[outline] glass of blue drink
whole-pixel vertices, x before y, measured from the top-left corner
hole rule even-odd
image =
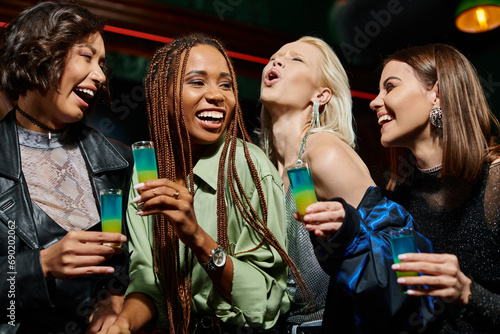
[[[156,159],[153,141],[141,141],[135,143],[131,145],[133,152],[134,160],[139,182],[142,183],[146,181],[158,178]]]
[[[294,165],[286,169],[290,182],[297,207],[300,216],[300,220],[306,213],[306,208],[310,205],[317,202],[317,200],[311,175],[310,170],[307,163],[299,162]]]
[[[102,232],[118,233],[122,232],[122,189],[104,189],[100,191],[101,215]],[[122,246],[118,243],[105,243],[104,245],[115,247],[119,247]]]
[[[412,228],[404,228],[396,230],[389,232],[390,240],[394,263],[401,263],[398,257],[399,255],[407,253],[417,253],[414,236],[414,232]],[[397,271],[397,277],[418,276],[418,272],[403,272]],[[400,285],[402,292],[406,293],[407,289],[412,286],[406,286]]]

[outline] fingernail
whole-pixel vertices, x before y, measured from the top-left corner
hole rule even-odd
[[[139,211],[138,212],[137,210],[136,215],[140,215],[144,213],[143,212],[142,210]]]
[[[110,274],[114,272],[114,268],[110,268],[105,271],[107,272],[105,273]]]
[[[398,256],[398,259],[403,260],[407,259],[407,258],[406,254],[402,254]]]
[[[406,279],[404,278],[398,278],[397,281],[397,283],[404,283],[402,284],[406,283]]]
[[[144,187],[144,183],[140,183],[135,185],[134,186],[135,191],[136,190],[140,188]]]
[[[138,197],[135,197],[132,201],[135,203],[139,202],[141,198],[141,196],[136,196]]]
[[[415,293],[415,290],[408,290],[406,291],[408,295],[415,295],[416,291]]]
[[[121,239],[120,240],[122,243],[127,241],[127,238],[125,236],[121,236]]]
[[[400,269],[400,265],[398,264],[394,264],[390,267],[394,270],[396,270]]]

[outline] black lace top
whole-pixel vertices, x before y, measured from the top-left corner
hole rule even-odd
[[[469,303],[464,307],[442,300],[436,305],[437,317],[429,327],[427,332],[438,333],[500,333],[500,173],[500,163],[485,165],[479,182],[473,184],[463,183],[439,177],[439,172],[426,174],[416,171],[413,177],[411,186],[400,186],[393,192],[386,194],[389,198],[404,206],[415,219],[421,229],[422,234],[430,239],[433,243],[436,253],[454,253],[458,258],[461,270],[473,281]]]

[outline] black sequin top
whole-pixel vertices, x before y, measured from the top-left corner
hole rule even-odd
[[[405,207],[415,219],[421,229],[422,234],[430,239],[433,243],[436,253],[454,253],[458,258],[461,269],[466,276],[473,280],[469,302],[465,307],[441,300],[436,306],[436,318],[425,333],[500,333],[500,186],[500,163],[485,165],[480,179],[476,184],[464,183],[439,177],[439,171],[431,174],[425,174],[417,170],[413,176],[411,186],[401,186],[386,196]]]

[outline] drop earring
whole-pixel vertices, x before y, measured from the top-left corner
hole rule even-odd
[[[430,112],[430,114],[429,119],[431,124],[435,127],[439,129],[442,129],[443,125],[442,110],[440,107],[433,107]]]
[[[270,150],[269,149],[269,130],[266,128],[264,128],[263,131],[263,142],[264,150],[266,154],[267,157],[269,157]]]
[[[321,126],[320,121],[319,107],[320,105],[319,101],[313,101],[312,114],[312,116],[310,128],[312,129],[317,128]]]

